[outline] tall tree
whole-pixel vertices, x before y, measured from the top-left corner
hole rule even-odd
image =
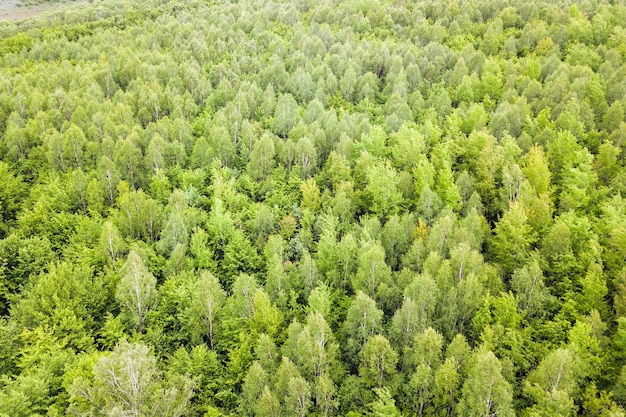
[[[469,370],[467,378],[463,386],[463,395],[459,404],[459,413],[463,415],[480,417],[493,415],[502,416],[515,416],[512,401],[512,390],[510,384],[506,381],[502,375],[502,366],[500,362],[491,351],[481,349],[473,355],[472,364]]]
[[[359,374],[367,386],[380,388],[384,386],[394,387],[394,379],[397,371],[396,367],[398,360],[398,354],[391,346],[388,340],[383,335],[376,335],[369,338],[364,347],[359,354],[360,359]]]
[[[218,279],[210,273],[206,272],[202,272],[196,283],[193,294],[193,310],[195,315],[208,334],[211,348],[214,346],[214,338],[216,318],[224,303],[226,295],[220,284]]]
[[[294,377],[289,380],[288,385],[287,394],[285,398],[285,404],[289,412],[289,415],[304,417],[307,413],[311,405],[311,391],[308,383],[303,377]]]
[[[540,416],[555,415],[573,415],[574,409],[574,405],[570,394],[575,387],[575,382],[573,368],[574,357],[571,352],[567,349],[560,348],[550,353],[543,359],[539,365],[528,377],[525,383],[524,390],[533,397],[536,403],[531,409],[535,414]]]
[[[381,244],[377,241],[373,241],[369,240],[362,243],[362,247],[358,257],[358,269],[352,281],[353,289],[362,291],[371,297],[375,297],[380,284],[389,282],[391,275],[391,270],[385,261],[385,253]]]
[[[506,272],[510,273],[516,268],[521,266],[528,257],[536,238],[527,222],[528,218],[525,212],[524,206],[518,202],[510,204],[509,210],[503,216],[495,227],[495,235],[492,244],[492,250],[494,255]]]
[[[397,172],[388,161],[384,162],[381,161],[374,164],[367,172],[367,184],[365,190],[371,202],[370,210],[374,213],[381,217],[383,221],[390,215],[398,211],[403,200],[402,195],[398,187],[398,183]]]
[[[100,358],[93,367],[93,375],[88,379],[79,377],[74,380],[70,388],[71,410],[78,413],[134,416],[132,417],[166,415],[175,417],[186,414],[189,401],[193,393],[191,380],[181,375],[172,375],[164,378],[157,368],[156,358],[151,354],[149,348],[143,344],[122,342],[111,353]]]
[[[358,291],[349,308],[346,314],[346,320],[343,327],[347,343],[343,346],[350,360],[355,362],[358,351],[362,349],[369,337],[382,332],[382,324],[383,312],[377,306],[374,300],[361,291]]]
[[[255,406],[263,394],[265,389],[268,384],[268,375],[257,360],[249,368],[243,381],[241,397],[240,410],[243,415],[253,415],[253,411]]]
[[[145,330],[145,325],[148,312],[153,308],[157,301],[157,296],[156,279],[144,264],[142,258],[135,250],[131,250],[128,255],[121,272],[122,277],[117,287],[115,295],[117,300],[122,306],[134,328],[141,333]]]
[[[27,194],[27,189],[21,177],[13,174],[6,163],[0,161],[0,237],[4,237],[14,221],[19,210],[21,201]]]

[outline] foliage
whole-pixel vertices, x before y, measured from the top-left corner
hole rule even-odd
[[[0,415],[214,415],[547,416],[560,415],[623,416],[626,403],[626,110],[626,5],[613,1],[420,1],[360,0],[207,2],[203,0],[110,0],[77,4],[38,18],[0,24],[0,297]]]

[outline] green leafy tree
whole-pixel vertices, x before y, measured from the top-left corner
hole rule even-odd
[[[349,233],[344,235],[337,245],[337,256],[338,260],[337,265],[339,276],[339,284],[342,288],[346,288],[352,275],[356,270],[358,261],[357,260],[358,244],[352,233]]]
[[[295,126],[298,115],[298,105],[297,103],[291,94],[284,94],[279,97],[276,103],[275,113],[276,129],[276,133],[282,137],[286,137],[294,126]]]
[[[511,416],[515,415],[512,402],[512,392],[510,384],[506,381],[502,375],[502,366],[500,362],[491,351],[485,350],[481,350],[473,354],[472,364],[468,373],[468,378],[463,385],[463,395],[459,403],[459,413],[469,416],[482,416],[495,414],[501,416]]]
[[[331,312],[332,296],[330,292],[330,288],[324,283],[320,283],[317,287],[315,287],[311,293],[308,298],[308,308],[309,312],[314,313],[318,313],[322,315],[327,321],[330,317]]]
[[[537,257],[532,257],[530,262],[521,268],[516,269],[513,274],[511,280],[511,286],[516,296],[520,308],[530,317],[541,313],[546,305],[552,298],[545,284],[545,279],[539,264]]]
[[[321,415],[326,416],[331,415],[338,405],[339,400],[336,396],[337,390],[333,381],[327,374],[323,374],[316,379],[316,383],[314,388],[315,400],[316,405]]]
[[[100,237],[100,246],[104,255],[111,264],[114,264],[122,254],[125,249],[126,245],[123,239],[120,235],[116,227],[109,221],[104,223]]]
[[[283,356],[280,364],[275,374],[273,379],[274,386],[274,390],[279,398],[284,399],[287,394],[288,396],[289,388],[289,382],[294,378],[300,378],[301,376],[296,366],[289,357]]]
[[[190,378],[195,382],[194,389],[194,395],[191,399],[191,405],[187,410],[199,412],[207,407],[215,406],[224,386],[224,369],[215,351],[210,350],[206,345],[202,344],[189,349],[189,348],[180,347],[172,356],[167,366],[166,370],[168,374],[181,375],[185,375]]]
[[[574,371],[573,366],[574,358],[571,352],[567,349],[560,348],[547,355],[541,362],[537,368],[528,377],[525,384],[525,390],[532,396],[536,403],[532,408],[534,415],[542,416],[546,415],[572,415],[574,411],[574,405],[570,395],[575,386]]]
[[[525,163],[522,168],[524,175],[536,192],[540,194],[550,191],[551,179],[552,175],[542,148],[534,145],[529,151],[526,157]]]
[[[49,265],[47,273],[42,272],[30,288],[22,293],[22,297],[19,303],[14,304],[11,315],[16,319],[20,329],[26,334],[30,334],[32,344],[43,343],[43,352],[38,352],[38,349],[25,349],[21,355],[27,363],[31,354],[38,356],[53,346],[44,346],[47,339],[39,340],[41,330],[48,339],[57,340],[58,345],[80,351],[88,350],[93,347],[95,330],[107,304],[106,298],[112,295],[103,277],[95,277],[92,269],[86,265],[73,265],[66,261],[61,263]]]
[[[337,366],[337,360],[338,346],[334,339],[333,331],[320,313],[311,313],[307,318],[307,324],[298,332],[294,333],[292,341],[293,345],[290,349],[294,361],[299,367],[300,371],[307,379],[311,377],[318,377],[325,373],[328,373]]]
[[[516,202],[511,204],[509,209],[503,216],[495,227],[495,234],[492,245],[494,255],[506,272],[510,272],[517,267],[521,266],[528,257],[536,238],[527,222],[528,218],[522,204]]]
[[[434,373],[432,368],[427,365],[419,365],[412,375],[408,383],[406,390],[411,399],[409,407],[416,415],[422,417],[431,404],[435,386],[434,383]]]
[[[352,280],[352,285],[355,290],[360,290],[372,297],[376,297],[379,286],[383,283],[387,283],[391,277],[391,270],[385,261],[385,253],[381,244],[377,241],[367,241],[362,243],[360,252],[358,258],[358,269]]]
[[[144,332],[148,312],[154,307],[157,301],[157,296],[156,279],[144,264],[140,255],[136,251],[131,250],[128,255],[127,259],[123,266],[121,273],[121,279],[117,287],[115,294],[116,299],[124,309],[130,322],[135,329],[140,332]]]
[[[204,329],[203,333],[208,333],[211,349],[214,345],[214,338],[216,322],[216,318],[222,307],[226,298],[226,294],[222,288],[217,278],[209,272],[203,272],[196,283],[193,294],[193,307],[194,315]]]
[[[289,380],[287,390],[287,394],[285,398],[285,403],[290,415],[293,415],[302,417],[306,415],[311,405],[311,391],[308,383],[303,377],[294,377]]]
[[[242,388],[240,408],[240,412],[244,415],[252,415],[255,406],[263,394],[266,387],[269,381],[267,372],[262,367],[256,360],[248,370],[243,381]]]
[[[213,272],[217,266],[217,262],[215,258],[215,255],[208,243],[209,241],[209,234],[202,228],[195,228],[192,233],[189,244],[189,251],[193,257],[193,265],[198,269],[206,269]]]
[[[400,410],[396,407],[395,402],[388,388],[384,387],[385,388],[375,388],[374,390],[377,396],[378,397],[376,401],[370,404],[372,411],[370,415],[378,417],[400,417],[401,415]]]
[[[346,313],[346,319],[343,328],[347,341],[345,347],[349,357],[354,360],[358,351],[363,348],[369,337],[378,334],[382,331],[382,325],[383,313],[377,306],[374,300],[361,291],[358,291]]]
[[[367,172],[367,185],[365,190],[371,202],[370,210],[379,216],[384,220],[390,215],[398,211],[399,207],[403,200],[402,195],[398,187],[398,182],[397,173],[388,161],[374,164]]]
[[[388,340],[383,335],[376,335],[370,337],[359,354],[360,359],[359,374],[367,386],[380,388],[384,386],[393,386],[395,376],[397,371],[396,367],[398,360],[398,354],[391,346]]]
[[[0,237],[5,237],[9,229],[12,225],[16,218],[16,215],[21,205],[21,201],[27,194],[27,188],[20,175],[15,176],[11,171],[8,165],[0,161]]]
[[[254,407],[254,411],[255,415],[260,416],[265,416],[269,417],[274,416],[279,414],[281,409],[281,405],[279,401],[268,386],[265,386],[262,392],[260,397],[256,403]]]
[[[74,380],[70,388],[70,393],[72,404],[71,409],[81,412],[109,415],[150,416],[166,415],[180,416],[186,413],[190,398],[193,394],[193,382],[184,376],[174,374],[166,378],[159,371],[154,357],[147,346],[136,343],[121,342],[110,354],[102,356],[93,367],[92,375],[87,379],[80,376]]]
[[[8,302],[11,296],[23,290],[23,286],[28,283],[31,276],[35,276],[39,273],[46,270],[46,266],[56,257],[49,240],[45,237],[33,236],[34,237],[24,239],[15,234],[12,234],[0,241],[0,291],[2,302],[2,310],[8,312]]]
[[[172,251],[178,245],[186,246],[188,242],[189,236],[188,226],[186,220],[187,203],[186,198],[182,190],[178,189],[173,192],[170,196],[167,210],[169,213],[165,221],[163,229],[161,233],[161,238],[159,242],[160,247],[167,253]]]
[[[278,357],[278,350],[274,341],[271,337],[264,333],[261,333],[258,338],[256,347],[254,351],[256,359],[260,362],[261,366],[271,372],[276,368],[277,364],[276,364]]]
[[[259,140],[255,142],[252,150],[250,154],[250,159],[247,166],[248,170],[252,176],[254,178],[262,180],[266,178],[273,168],[275,163],[274,156],[275,158],[275,151],[274,140],[269,134],[265,133]]]
[[[440,295],[440,291],[434,279],[426,274],[418,274],[409,285],[405,288],[404,295],[404,300],[401,307],[395,313],[391,323],[390,334],[393,340],[400,345],[405,346],[412,341],[414,335],[423,330],[430,325],[435,318],[435,312]]]
[[[224,256],[220,266],[223,271],[227,276],[232,277],[241,272],[247,273],[251,273],[257,270],[259,262],[259,257],[257,252],[243,232],[238,230],[233,233],[232,237],[224,249]]]
[[[251,329],[258,334],[263,333],[273,336],[277,334],[282,323],[283,319],[283,315],[279,309],[273,304],[271,302],[264,290],[259,288],[255,292],[252,298],[251,307],[251,315],[248,320]]]

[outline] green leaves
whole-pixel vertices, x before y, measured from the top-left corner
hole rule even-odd
[[[361,251],[358,258],[358,269],[352,281],[352,285],[355,290],[360,290],[372,297],[376,297],[379,286],[383,283],[387,283],[391,277],[391,270],[385,261],[385,253],[383,247],[376,241],[367,241],[362,244]]]
[[[116,298],[128,315],[128,319],[136,331],[143,332],[145,329],[145,325],[148,312],[153,308],[157,301],[157,296],[156,279],[144,264],[140,255],[136,251],[131,250],[124,265],[121,273],[122,277],[119,283],[115,294]]]
[[[512,402],[512,391],[510,385],[504,378],[501,373],[501,365],[499,361],[492,352],[483,350],[475,353],[472,359],[472,364],[468,373],[469,376],[463,385],[463,395],[459,405],[459,411],[462,415],[479,417],[484,415],[513,416],[515,415]]]
[[[379,216],[384,220],[390,215],[398,211],[399,207],[403,200],[401,192],[397,189],[398,180],[396,170],[387,162],[378,162],[367,171],[367,185],[365,190],[372,203],[371,207],[371,211]]]
[[[624,148],[626,143],[624,7],[620,2],[588,2],[563,9],[541,0],[518,6],[499,2],[399,2],[371,1],[272,3],[131,0],[88,4],[49,19],[27,20],[0,26],[0,284],[0,415],[148,415],[379,416],[417,415],[421,417],[484,416],[622,415],[625,395],[626,231]]]
[[[27,195],[27,188],[20,176],[15,176],[11,171],[8,165],[4,162],[0,162],[0,237],[4,237],[7,233],[15,220],[17,212],[21,206],[21,200]]]
[[[208,272],[203,272],[196,283],[193,293],[193,312],[199,323],[203,328],[203,333],[208,334],[211,347],[213,347],[216,324],[216,318],[224,303],[226,295],[217,278]]]
[[[393,387],[393,378],[397,373],[396,367],[398,360],[398,354],[391,346],[388,340],[383,335],[376,335],[369,338],[359,354],[360,359],[359,374],[367,386],[380,388],[385,385]]]
[[[524,206],[520,203],[511,203],[508,211],[506,212],[495,227],[495,235],[492,245],[494,255],[506,272],[510,272],[521,265],[528,257],[533,244],[535,243],[535,236],[527,222],[528,218],[525,212]]]
[[[162,377],[156,366],[156,359],[151,354],[148,347],[141,344],[122,342],[114,350],[111,354],[103,356],[93,367],[93,377],[88,380],[77,378],[70,388],[71,399],[77,412],[99,412],[119,414],[155,416],[160,415],[180,416],[184,414],[188,402],[193,392],[193,384],[189,379],[175,374],[170,376],[166,379]]]

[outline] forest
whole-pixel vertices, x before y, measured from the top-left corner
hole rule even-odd
[[[207,416],[485,417],[626,416],[626,3],[612,0],[343,0],[92,0],[29,19],[0,24],[0,416]]]

